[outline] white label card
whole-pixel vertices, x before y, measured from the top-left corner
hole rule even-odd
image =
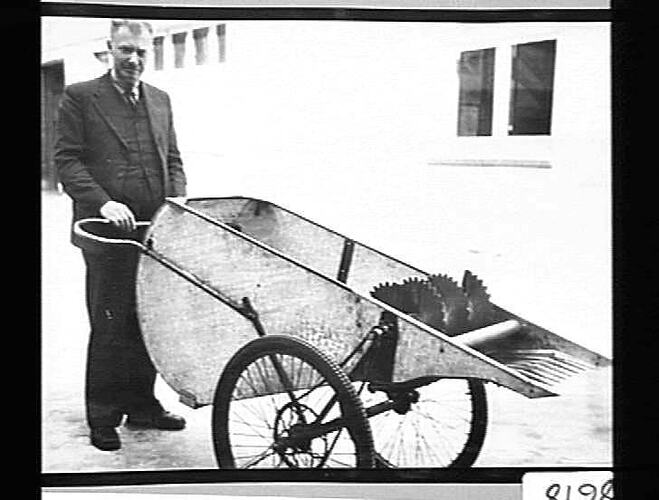
[[[613,471],[578,471],[576,472],[527,472],[522,478],[522,500],[614,500]]]

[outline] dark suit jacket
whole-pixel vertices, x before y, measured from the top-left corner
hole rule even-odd
[[[128,162],[128,153],[126,140],[112,120],[109,111],[114,105],[117,92],[109,72],[99,78],[70,85],[65,90],[60,104],[54,158],[60,180],[66,193],[74,199],[74,220],[89,217],[98,217],[100,207],[108,201],[118,197],[122,170]],[[186,180],[179,151],[177,146],[170,101],[168,94],[142,81],[142,93],[163,172],[163,191],[166,196],[185,196]]]

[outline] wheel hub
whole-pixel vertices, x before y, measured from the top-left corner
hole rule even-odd
[[[308,437],[308,431],[311,426],[310,422],[318,420],[318,414],[310,407],[296,401],[291,401],[278,410],[273,431],[274,442],[273,448],[286,463],[290,467],[317,467],[322,466],[326,459],[329,445],[325,436],[316,439],[312,447],[312,438]]]
[[[394,393],[388,393],[388,397],[395,403],[393,410],[397,413],[403,415],[410,411],[413,404],[419,401],[419,393],[415,390],[411,390],[413,391]]]

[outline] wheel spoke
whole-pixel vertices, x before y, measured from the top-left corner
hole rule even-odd
[[[257,430],[259,427],[266,430],[273,430],[269,428],[261,426],[256,426],[237,416],[234,416],[239,419],[242,426],[246,426],[254,430],[253,434],[242,434],[245,435],[250,435],[254,436],[254,432],[255,434],[264,439],[268,439],[267,437]],[[235,418],[231,418],[229,422],[236,422]]]
[[[344,429],[339,429],[333,439],[324,457],[322,457],[323,462],[324,464],[331,455],[340,437],[343,430]]]
[[[237,409],[241,410],[241,412],[248,413],[254,416],[260,422],[264,424],[267,429],[272,430],[272,424],[269,420],[268,416],[264,413],[262,408],[258,405],[250,404],[250,402],[243,400],[239,402],[243,404],[237,404]],[[243,422],[248,423],[247,420]]]
[[[269,377],[263,373],[264,368],[262,365],[263,360],[264,359],[260,358],[254,362],[254,366],[260,379],[263,384],[264,394],[272,394],[273,391],[271,390]]]
[[[272,451],[270,447],[266,451],[259,455],[253,460],[249,462],[242,467],[247,468],[248,468],[256,466],[266,458],[274,455],[275,453],[273,449]],[[239,458],[248,458],[246,457],[236,457]],[[270,451],[270,453],[267,452]]]
[[[241,415],[238,415],[234,413],[230,419],[230,421],[234,421],[235,423],[235,419],[238,419],[243,426],[246,426],[253,430],[260,436],[266,438],[259,432],[258,432],[257,428],[262,428],[266,430],[272,430],[272,427],[268,425],[264,426],[258,426],[245,420]]]
[[[426,412],[419,411],[418,414],[426,419],[435,423],[441,426],[448,426],[454,428],[456,427],[456,424],[452,424],[448,422],[444,421],[440,421],[437,417]],[[472,419],[460,416],[451,415],[451,418],[456,418],[464,422],[469,423]]]

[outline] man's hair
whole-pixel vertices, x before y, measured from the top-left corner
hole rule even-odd
[[[114,38],[115,33],[122,28],[128,28],[132,34],[137,35],[141,35],[146,31],[149,36],[153,36],[153,30],[151,24],[147,22],[143,21],[138,21],[127,19],[117,19],[111,21],[111,32],[110,30],[111,39]]]

